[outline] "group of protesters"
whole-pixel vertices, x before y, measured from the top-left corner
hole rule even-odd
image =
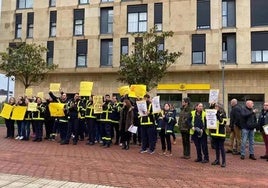
[[[196,149],[197,158],[194,162],[209,163],[208,140],[209,136],[211,139],[211,145],[215,149],[216,159],[210,164],[215,165],[226,166],[226,153],[239,154],[241,159],[245,160],[247,139],[249,142],[249,159],[256,160],[254,153],[254,129],[261,130],[266,148],[266,153],[260,158],[268,160],[268,137],[262,127],[268,124],[268,103],[264,103],[264,107],[257,119],[256,114],[256,109],[254,109],[254,103],[250,100],[246,101],[245,106],[238,105],[236,98],[231,101],[232,109],[230,115],[230,146],[226,151],[224,145],[227,129],[227,115],[222,105],[218,103],[211,103],[209,108],[215,110],[216,127],[208,130],[206,114],[202,103],[198,103],[192,108],[191,100],[187,97],[182,99],[180,111],[177,118],[177,112],[171,104],[165,103],[162,108],[161,112],[153,113],[151,97],[146,93],[143,98],[134,98],[124,95],[119,98],[106,94],[102,99],[101,113],[94,113],[96,103],[94,103],[93,96],[87,97],[82,97],[75,93],[73,99],[68,99],[66,93],[61,92],[59,96],[55,96],[52,92],[49,92],[49,99],[43,100],[39,97],[35,97],[30,99],[26,97],[10,98],[8,104],[12,106],[27,106],[31,103],[36,103],[36,110],[32,111],[26,110],[23,120],[15,120],[11,118],[5,118],[5,122],[7,130],[6,138],[14,138],[18,140],[27,141],[32,137],[32,141],[36,142],[40,142],[44,139],[52,141],[58,140],[61,145],[66,145],[71,143],[76,146],[79,141],[86,141],[87,145],[101,144],[104,148],[108,148],[114,145],[120,145],[123,150],[130,150],[130,141],[141,146],[139,153],[155,154],[157,140],[160,138],[161,148],[159,155],[172,156],[172,137],[174,144],[176,137],[173,130],[177,124],[182,137],[183,152],[182,159],[191,159],[191,141],[193,141]],[[53,103],[58,103],[63,105],[63,116],[52,116],[50,106]],[[141,114],[137,104],[138,101],[145,101],[147,109]],[[15,121],[17,125],[17,134],[15,137]],[[45,134],[43,134],[43,125],[45,125]]]

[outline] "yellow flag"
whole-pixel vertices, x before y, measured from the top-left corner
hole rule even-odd
[[[79,95],[82,96],[91,96],[91,94],[93,87],[93,82],[82,81],[81,83],[80,81],[80,86]]]
[[[49,106],[49,110],[52,117],[63,117],[65,116],[64,109],[64,105],[66,104],[60,103],[50,103]]]
[[[142,84],[138,85],[131,85],[130,90],[134,92],[137,98],[138,97],[139,98],[143,98],[146,93],[146,85],[140,85]]]
[[[120,96],[123,96],[129,94],[130,90],[129,86],[123,86],[119,88],[118,89],[118,90],[120,94]]]
[[[37,103],[33,102],[29,102],[31,103],[28,103],[27,111],[37,111]]]
[[[50,91],[53,92],[59,92],[61,85],[60,83],[50,83]]]
[[[25,91],[25,96],[30,97],[32,97],[33,93],[33,89],[31,88],[27,88]]]
[[[103,100],[103,96],[93,96],[93,100],[94,112],[96,114],[102,113]]]
[[[9,104],[5,103],[0,115],[2,117],[6,119],[9,119],[13,109],[13,106]]]
[[[26,106],[15,106],[12,113],[11,119],[14,120],[23,120],[26,112],[27,108]]]

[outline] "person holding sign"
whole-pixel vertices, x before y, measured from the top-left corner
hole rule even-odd
[[[14,139],[19,140],[17,139],[22,140],[23,140],[24,136],[23,138],[23,131],[25,128],[24,124],[25,118],[25,117],[29,117],[27,116],[26,115],[26,110],[27,106],[26,101],[27,99],[22,96],[20,96],[17,101],[16,108],[23,107],[25,107],[25,110],[24,114],[18,112],[17,114],[15,107],[12,114],[12,117],[15,121],[16,119],[17,125],[17,129],[18,133],[16,138]],[[21,115],[22,117],[19,116]]]
[[[216,115],[217,121],[216,129],[210,129],[210,134],[213,139],[215,146],[216,156],[216,160],[211,164],[214,165],[220,165],[220,155],[221,153],[222,161],[221,167],[226,167],[226,159],[225,154],[224,143],[226,135],[226,127],[225,129],[226,121],[226,114],[223,108],[223,106],[217,103],[216,105],[215,103],[215,108],[217,111]]]
[[[33,111],[32,114],[32,119],[33,127],[35,127],[35,138],[32,140],[35,142],[40,142],[42,141],[43,133],[43,129],[44,117],[46,108],[44,104],[42,103],[42,99],[39,97],[37,97],[35,101],[37,103],[37,107],[36,111]]]
[[[133,110],[134,108],[131,103],[128,97],[125,97],[124,100],[122,110],[120,111],[120,115],[119,126],[121,134],[121,141],[123,144],[122,149],[128,150],[129,149],[129,145],[131,137],[131,132],[128,131],[131,126],[133,126],[134,120],[134,112]]]
[[[66,140],[68,128],[68,122],[67,105],[68,101],[67,94],[63,92],[61,92],[61,94],[60,98],[56,97],[50,90],[49,95],[52,98],[53,102],[58,102],[58,104],[63,105],[62,110],[64,113],[59,116],[55,116],[55,122],[53,130],[53,135],[57,135],[56,134],[57,129],[59,129],[61,141],[60,143],[61,145],[70,144]],[[51,115],[53,115],[52,112]],[[51,102],[50,104],[52,104]]]
[[[77,145],[79,133],[79,121],[78,116],[79,112],[78,105],[80,98],[78,93],[75,93],[74,98],[68,101],[70,102],[67,103],[68,113],[68,129],[66,138],[65,143],[68,144],[72,136],[73,145]]]
[[[8,106],[9,104],[10,106],[9,112],[10,110],[8,117],[9,115],[8,119],[7,117],[5,118],[5,122],[7,130],[7,133],[5,138],[14,138],[14,125],[15,121],[11,119],[10,119],[12,112],[14,105],[15,107],[16,101],[14,97],[11,97],[8,102]]]
[[[268,162],[268,134],[266,133],[265,132],[263,127],[268,126],[268,102],[267,102],[263,104],[263,109],[262,109],[260,114],[258,118],[258,128],[262,134],[265,145],[265,154],[262,156],[259,157],[262,159],[266,159]]]
[[[150,97],[147,93],[144,97],[144,99],[146,102],[146,109],[139,109],[140,121],[141,133],[142,147],[140,153],[144,153],[149,152],[147,153],[152,154],[155,152],[156,138],[156,131],[155,120],[152,109],[152,105],[150,99]],[[149,148],[147,151],[147,147],[149,146]],[[140,110],[141,111],[143,112],[140,113]]]
[[[194,161],[197,162],[208,163],[209,161],[208,147],[207,143],[207,139],[208,133],[206,125],[206,114],[204,110],[203,109],[203,105],[204,104],[200,103],[196,106],[195,110],[191,111],[191,115],[189,119],[188,120],[188,126],[189,124],[191,128],[190,131],[190,136],[191,134],[195,145],[197,154],[197,159]],[[204,159],[203,157],[204,155]]]
[[[86,127],[89,139],[88,137],[88,140],[87,145],[93,145],[95,144],[96,130],[96,126],[97,126],[96,122],[96,118],[97,118],[95,114],[94,113],[93,97],[91,96],[90,95],[89,100],[86,101],[86,108],[85,115]]]

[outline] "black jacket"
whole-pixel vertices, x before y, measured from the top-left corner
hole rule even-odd
[[[233,106],[231,111],[230,114],[230,128],[232,128],[233,130],[234,126],[239,126],[237,127],[241,128],[241,106],[237,104],[238,105]]]
[[[256,115],[253,111],[253,109],[250,109],[246,107],[245,107],[241,109],[241,128],[243,129],[247,129],[252,130],[256,128],[257,128],[257,120]]]

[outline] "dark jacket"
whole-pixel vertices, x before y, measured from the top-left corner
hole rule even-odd
[[[187,122],[187,118],[188,120],[191,115],[191,109],[188,105],[187,107],[182,107],[180,112],[179,114],[178,125],[181,132],[189,132],[189,127],[190,127]]]
[[[250,109],[246,107],[243,107],[241,110],[241,127],[242,129],[246,129],[253,130],[255,128],[257,128],[257,120],[256,115],[253,111],[253,109]]]
[[[120,110],[120,115],[119,126],[120,130],[123,130],[121,131],[127,132],[130,126],[133,125],[134,121],[134,107],[127,108],[125,105],[121,111]]]
[[[262,133],[264,131],[262,127],[264,125],[268,124],[268,111],[264,111],[264,110],[263,108],[258,118],[258,125],[257,129],[261,131]]]
[[[237,125],[240,129],[241,127],[241,106],[237,104],[238,105],[233,106],[231,111],[230,114],[230,128],[233,129],[235,125],[236,127]]]

